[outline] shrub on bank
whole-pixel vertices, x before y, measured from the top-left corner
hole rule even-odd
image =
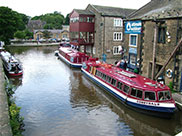
[[[14,86],[9,83],[5,82],[7,83],[5,85],[8,98],[9,109],[10,121],[11,129],[12,127],[13,136],[22,136],[22,132],[24,131],[23,126],[24,128],[24,124],[23,122],[24,118],[20,116],[20,110],[21,108],[16,105],[14,101],[13,96],[15,89],[14,91]]]

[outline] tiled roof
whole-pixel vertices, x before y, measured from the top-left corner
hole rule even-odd
[[[137,10],[133,9],[128,9],[115,7],[103,6],[95,5],[91,5],[93,8],[103,16],[109,16],[124,17],[125,18],[126,17],[131,13]]]
[[[91,11],[78,9],[74,9],[74,12],[75,10],[78,14],[85,15],[94,15]]]
[[[129,19],[138,19],[145,20],[156,19],[173,18],[178,17],[182,17],[182,0],[152,0],[144,6],[139,9],[131,14],[130,13]]]

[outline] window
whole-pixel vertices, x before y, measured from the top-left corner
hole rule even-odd
[[[87,22],[93,23],[94,22],[94,18],[92,17],[87,17]]]
[[[125,85],[124,86],[123,91],[126,93],[130,92],[129,91],[129,86]]]
[[[113,86],[116,86],[116,81],[117,80],[113,79],[112,78],[111,83]]]
[[[106,80],[109,84],[111,81],[111,77],[107,76]]]
[[[160,91],[162,92],[158,92],[158,97],[159,101],[168,100],[172,99],[171,98],[170,93],[169,91]]]
[[[114,26],[117,27],[123,27],[123,20],[120,18],[115,18],[114,21]]]
[[[145,92],[145,100],[156,100],[155,93],[153,92],[147,92],[149,91]]]
[[[113,35],[113,40],[116,41],[122,41],[122,32],[114,32]]]
[[[130,46],[134,46],[137,47],[137,39],[138,35],[136,34],[130,34],[129,40],[129,44]]]
[[[118,82],[117,87],[118,89],[122,90],[122,83],[120,82]]]
[[[140,90],[133,88],[131,90],[131,95],[138,98],[142,99],[142,94],[144,93]]]
[[[113,55],[119,55],[120,53],[120,49],[121,51],[122,46],[114,46],[113,49]]]
[[[158,32],[158,43],[162,43],[165,44],[166,38],[166,27],[159,27]]]

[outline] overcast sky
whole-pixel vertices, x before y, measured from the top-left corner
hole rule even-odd
[[[98,5],[107,6],[117,7],[126,8],[137,9],[143,6],[151,0],[0,0],[0,6],[5,6],[10,8],[17,12],[25,14],[32,17],[37,16],[48,13],[52,13],[55,11],[56,11],[60,12],[65,16],[69,13],[74,9],[84,9],[86,8],[88,4]]]

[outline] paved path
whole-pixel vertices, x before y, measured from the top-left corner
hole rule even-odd
[[[4,82],[5,82],[3,69],[2,64],[1,58],[0,60],[0,136],[12,136],[12,133],[9,121],[9,113],[8,108],[7,97],[4,87]]]

